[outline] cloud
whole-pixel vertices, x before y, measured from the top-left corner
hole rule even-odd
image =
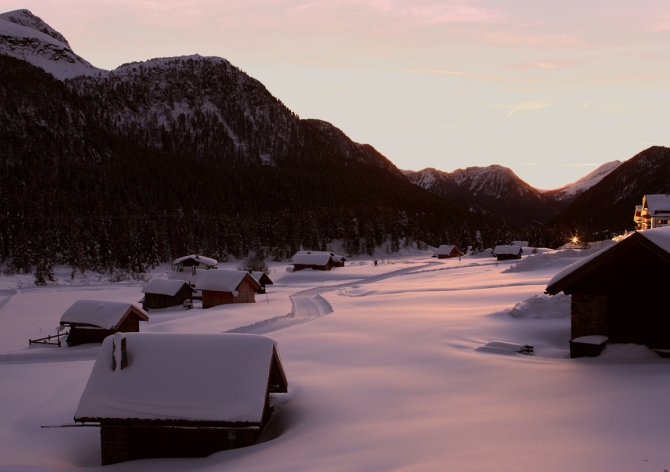
[[[528,111],[537,110],[549,107],[554,106],[554,103],[551,103],[556,99],[546,99],[542,100],[522,103],[518,104],[511,109],[508,113],[507,118],[510,118],[517,111]]]

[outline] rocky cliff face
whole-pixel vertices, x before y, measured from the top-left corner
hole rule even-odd
[[[95,75],[105,73],[74,53],[64,36],[52,28],[42,20],[27,10],[17,10],[0,15],[0,53],[24,60],[47,71],[60,80],[82,75]]]

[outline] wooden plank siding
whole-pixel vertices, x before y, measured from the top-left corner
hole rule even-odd
[[[255,303],[255,291],[256,287],[250,282],[248,280],[244,279],[237,288],[238,294],[236,297],[230,292],[224,292],[205,290],[202,291],[202,300],[203,308],[207,308],[224,304],[245,303]]]

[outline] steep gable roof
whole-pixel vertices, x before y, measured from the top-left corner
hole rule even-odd
[[[75,421],[97,421],[103,419],[174,420],[261,424],[267,392],[286,392],[287,384],[276,349],[276,341],[265,336],[245,334],[186,334],[164,333],[127,333],[126,346],[129,361],[125,368],[113,370],[113,336],[107,337],[103,343],[75,414]]]
[[[615,244],[568,266],[562,270],[551,279],[546,289],[547,293],[554,295],[583,280],[600,267],[624,253],[633,246],[640,245],[648,249],[662,259],[670,263],[670,227],[662,227],[638,232]]]
[[[195,292],[186,281],[181,280],[157,279],[153,279],[142,288],[141,292],[144,293],[174,296],[185,286],[192,292]]]
[[[96,300],[78,300],[64,312],[60,320],[60,324],[81,324],[95,326],[106,329],[114,329],[131,311],[144,321],[148,321],[148,316],[145,311],[133,304],[125,302],[106,301]]]
[[[292,262],[295,266],[297,264],[302,265],[314,265],[323,266],[327,265],[329,261],[334,262],[332,256],[328,253],[321,253],[317,254],[297,254],[292,257]]]
[[[185,256],[175,259],[173,263],[175,265],[191,259],[197,262],[210,266],[214,266],[218,264],[218,261],[212,258],[207,257],[200,255],[195,254],[191,255]]]
[[[243,280],[247,279],[258,289],[260,285],[248,272],[244,271],[228,270],[216,269],[206,271],[198,280],[196,284],[196,290],[202,291],[203,290],[209,291],[230,292],[236,295],[239,287]]]

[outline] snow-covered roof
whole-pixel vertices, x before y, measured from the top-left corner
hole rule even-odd
[[[113,336],[107,337],[103,343],[75,414],[75,421],[109,418],[117,419],[128,418],[148,420],[177,420],[261,423],[273,354],[276,343],[273,339],[260,335],[236,334],[126,333],[126,341],[129,363],[124,369],[112,370],[112,352]]]
[[[303,265],[317,265],[324,266],[333,258],[329,253],[313,254],[299,254],[299,253],[293,256],[292,261],[294,265],[298,264]]]
[[[495,247],[493,253],[495,255],[518,255],[522,251],[521,246],[509,245],[501,245]]]
[[[573,273],[593,260],[611,251],[616,251],[620,244],[632,244],[636,238],[643,237],[663,250],[670,255],[670,227],[659,227],[661,228],[650,229],[632,234],[631,236],[615,244],[582,259],[566,267],[556,274],[550,281],[547,286],[548,288]]]
[[[131,308],[135,308],[148,322],[148,317],[145,311],[134,304],[124,302],[93,300],[78,300],[64,312],[60,320],[60,324],[86,324],[100,327],[106,329],[112,329],[122,320]]]
[[[273,282],[265,272],[257,271],[252,271],[251,274],[254,279],[260,283],[261,282],[261,278],[265,278],[265,283],[273,285]]]
[[[440,245],[438,249],[437,250],[436,254],[441,255],[450,255],[452,251],[456,246],[454,245]]]
[[[670,195],[666,194],[654,194],[650,195],[645,195],[647,206],[649,210],[649,214],[653,216],[659,214],[670,214]]]
[[[217,265],[218,261],[212,258],[207,257],[200,255],[194,254],[190,255],[181,257],[174,260],[173,264],[176,265],[190,259],[206,265],[213,266]]]
[[[260,286],[256,280],[246,271],[226,270],[216,269],[218,270],[208,270],[199,278],[196,284],[196,289],[201,290],[225,292],[231,292],[235,297],[237,294],[237,289],[242,281],[247,278],[260,288]]]
[[[307,251],[301,250],[296,253],[296,255],[313,254],[320,254],[324,255],[327,254],[331,256],[335,262],[339,262],[346,259],[344,256],[336,254],[332,252],[326,251]]]
[[[185,285],[188,286],[189,290],[192,290],[188,283],[184,280],[153,279],[142,288],[141,292],[145,293],[158,294],[172,296],[176,295]]]
[[[512,241],[512,246],[528,247],[529,243],[528,241]]]

